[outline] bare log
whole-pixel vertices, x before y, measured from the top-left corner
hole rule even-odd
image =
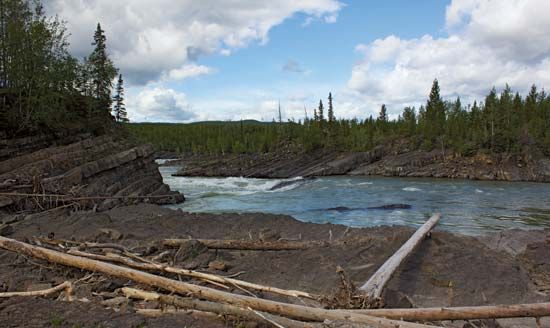
[[[195,241],[199,242],[211,249],[249,250],[275,251],[288,250],[301,250],[316,247],[329,246],[331,243],[324,241],[275,241],[271,242],[267,241],[241,240],[229,240],[207,239],[166,239],[161,242],[165,247],[179,247]]]
[[[214,313],[221,315],[231,315],[250,320],[257,321],[259,316],[252,310],[244,309],[236,306],[213,302],[203,301],[195,299],[160,294],[127,287],[121,288],[125,296],[129,298],[140,299],[148,301],[159,301],[161,304],[172,305],[178,308],[190,310],[195,310]],[[312,328],[316,326],[315,324],[297,321],[282,317],[277,317],[273,320],[285,327],[292,328]]]
[[[18,193],[10,192],[6,193],[1,191],[0,196],[13,197],[26,197],[24,198],[33,197],[43,197],[56,198],[62,201],[96,200],[119,199],[145,199],[152,198],[150,199],[161,198],[165,198],[174,197],[174,194],[170,195],[139,195],[117,196],[85,196],[77,197],[70,195],[65,194],[27,193]]]
[[[155,275],[129,268],[122,267],[112,264],[67,254],[52,250],[28,244],[0,236],[0,247],[17,253],[45,260],[54,263],[100,273],[116,277],[127,279],[173,292],[183,294],[188,294],[207,300],[225,303],[245,308],[249,307],[258,311],[266,312],[304,321],[342,320],[360,323],[368,324],[374,327],[385,328],[422,328],[433,327],[426,325],[380,318],[338,310],[330,310],[278,302],[246,296],[233,294],[202,286],[195,285]]]
[[[468,320],[528,317],[541,317],[550,316],[550,303],[535,303],[531,304],[504,305],[488,306],[458,307],[424,308],[398,309],[380,309],[358,310],[350,310],[350,312],[365,314],[393,319],[416,321]]]
[[[440,218],[440,213],[435,214],[414,233],[405,244],[402,245],[400,249],[396,252],[375,272],[365,284],[359,288],[361,292],[365,293],[370,300],[375,300],[380,299],[383,289],[394,273],[400,265],[419,245],[425,237],[437,223]]]
[[[142,270],[162,271],[190,277],[206,281],[210,283],[214,282],[225,285],[233,285],[245,288],[287,296],[294,297],[302,297],[316,300],[320,296],[305,292],[294,290],[288,290],[256,284],[236,279],[185,269],[173,267],[151,262],[145,263],[136,262],[121,256],[114,254],[100,255],[74,250],[69,250],[68,254],[90,258],[97,260],[114,262],[123,264],[130,267]]]
[[[70,281],[66,281],[54,287],[47,289],[35,291],[17,292],[8,292],[0,293],[0,298],[4,298],[15,297],[19,296],[22,297],[43,296],[47,296],[61,291],[65,291],[67,295],[67,300],[71,300],[72,289],[72,285]]]

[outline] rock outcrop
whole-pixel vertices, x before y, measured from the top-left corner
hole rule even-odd
[[[172,191],[164,184],[153,157],[154,149],[149,145],[137,145],[122,137],[111,135],[96,137],[84,135],[59,141],[47,148],[48,139],[37,137],[3,141],[0,160],[0,211],[27,211],[46,210],[62,206],[83,209],[95,208],[99,210],[106,210],[121,204],[129,204],[139,202],[162,204],[182,202],[184,198],[182,194]],[[25,194],[39,194],[42,196],[25,196]]]
[[[404,145],[387,145],[377,147],[368,152],[348,153],[333,151],[321,151],[313,153],[296,153],[290,152],[266,154],[252,154],[220,156],[191,156],[175,161],[169,161],[164,165],[174,165],[183,167],[174,176],[237,176],[261,178],[287,178],[300,176],[305,177],[343,175],[418,177],[451,178],[485,180],[550,182],[550,158],[542,156],[527,156],[500,154],[478,154],[470,156],[463,156],[439,150],[428,151],[410,150]]]

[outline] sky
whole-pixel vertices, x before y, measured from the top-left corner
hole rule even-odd
[[[501,90],[507,83],[515,90],[524,93],[534,84],[541,88],[550,86],[550,0],[386,0],[278,0],[274,1],[240,0],[45,0],[47,12],[67,22],[71,53],[80,59],[90,53],[93,33],[98,22],[106,32],[109,54],[125,80],[127,111],[132,122],[179,122],[252,119],[270,121],[277,116],[279,101],[284,119],[299,120],[311,115],[321,99],[325,103],[329,92],[333,94],[335,116],[345,118],[376,116],[382,104],[386,104],[390,117],[395,118],[405,106],[418,106],[426,101],[433,79],[438,78],[444,99],[461,98],[463,103],[481,100],[493,86]]]

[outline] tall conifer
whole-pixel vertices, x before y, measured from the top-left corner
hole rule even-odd
[[[102,30],[101,26],[98,22],[94,36],[94,40],[92,44],[95,48],[88,58],[88,62],[90,66],[93,92],[92,91],[93,96],[96,100],[95,110],[105,110],[110,109],[112,100],[111,96],[112,80],[116,77],[117,71],[112,62],[108,56],[106,46],[106,38],[104,30]]]
[[[114,104],[114,108],[115,120],[118,122],[129,122],[129,119],[128,119],[124,101],[124,91],[122,75],[120,73],[116,86],[115,91],[115,95],[113,98]]]
[[[334,123],[335,120],[333,108],[333,100],[331,92],[329,92],[328,101],[328,120],[330,124]]]

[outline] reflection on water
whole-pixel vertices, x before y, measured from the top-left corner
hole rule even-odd
[[[515,227],[526,228],[550,227],[550,184],[494,182],[460,180],[370,177],[330,177],[307,181],[296,179],[281,180],[277,179],[215,178],[191,178],[170,176],[179,168],[173,167],[161,167],[160,170],[165,182],[173,189],[181,191],[185,194],[187,201],[173,207],[180,207],[184,210],[194,212],[261,212],[287,214],[301,220],[320,223],[328,222],[358,227],[394,224],[416,226],[424,222],[431,213],[440,212],[444,215],[439,228],[470,234],[476,234]],[[372,209],[368,208],[391,204],[410,204],[412,208]],[[285,184],[280,189],[270,190],[280,182],[292,180],[298,183]]]

